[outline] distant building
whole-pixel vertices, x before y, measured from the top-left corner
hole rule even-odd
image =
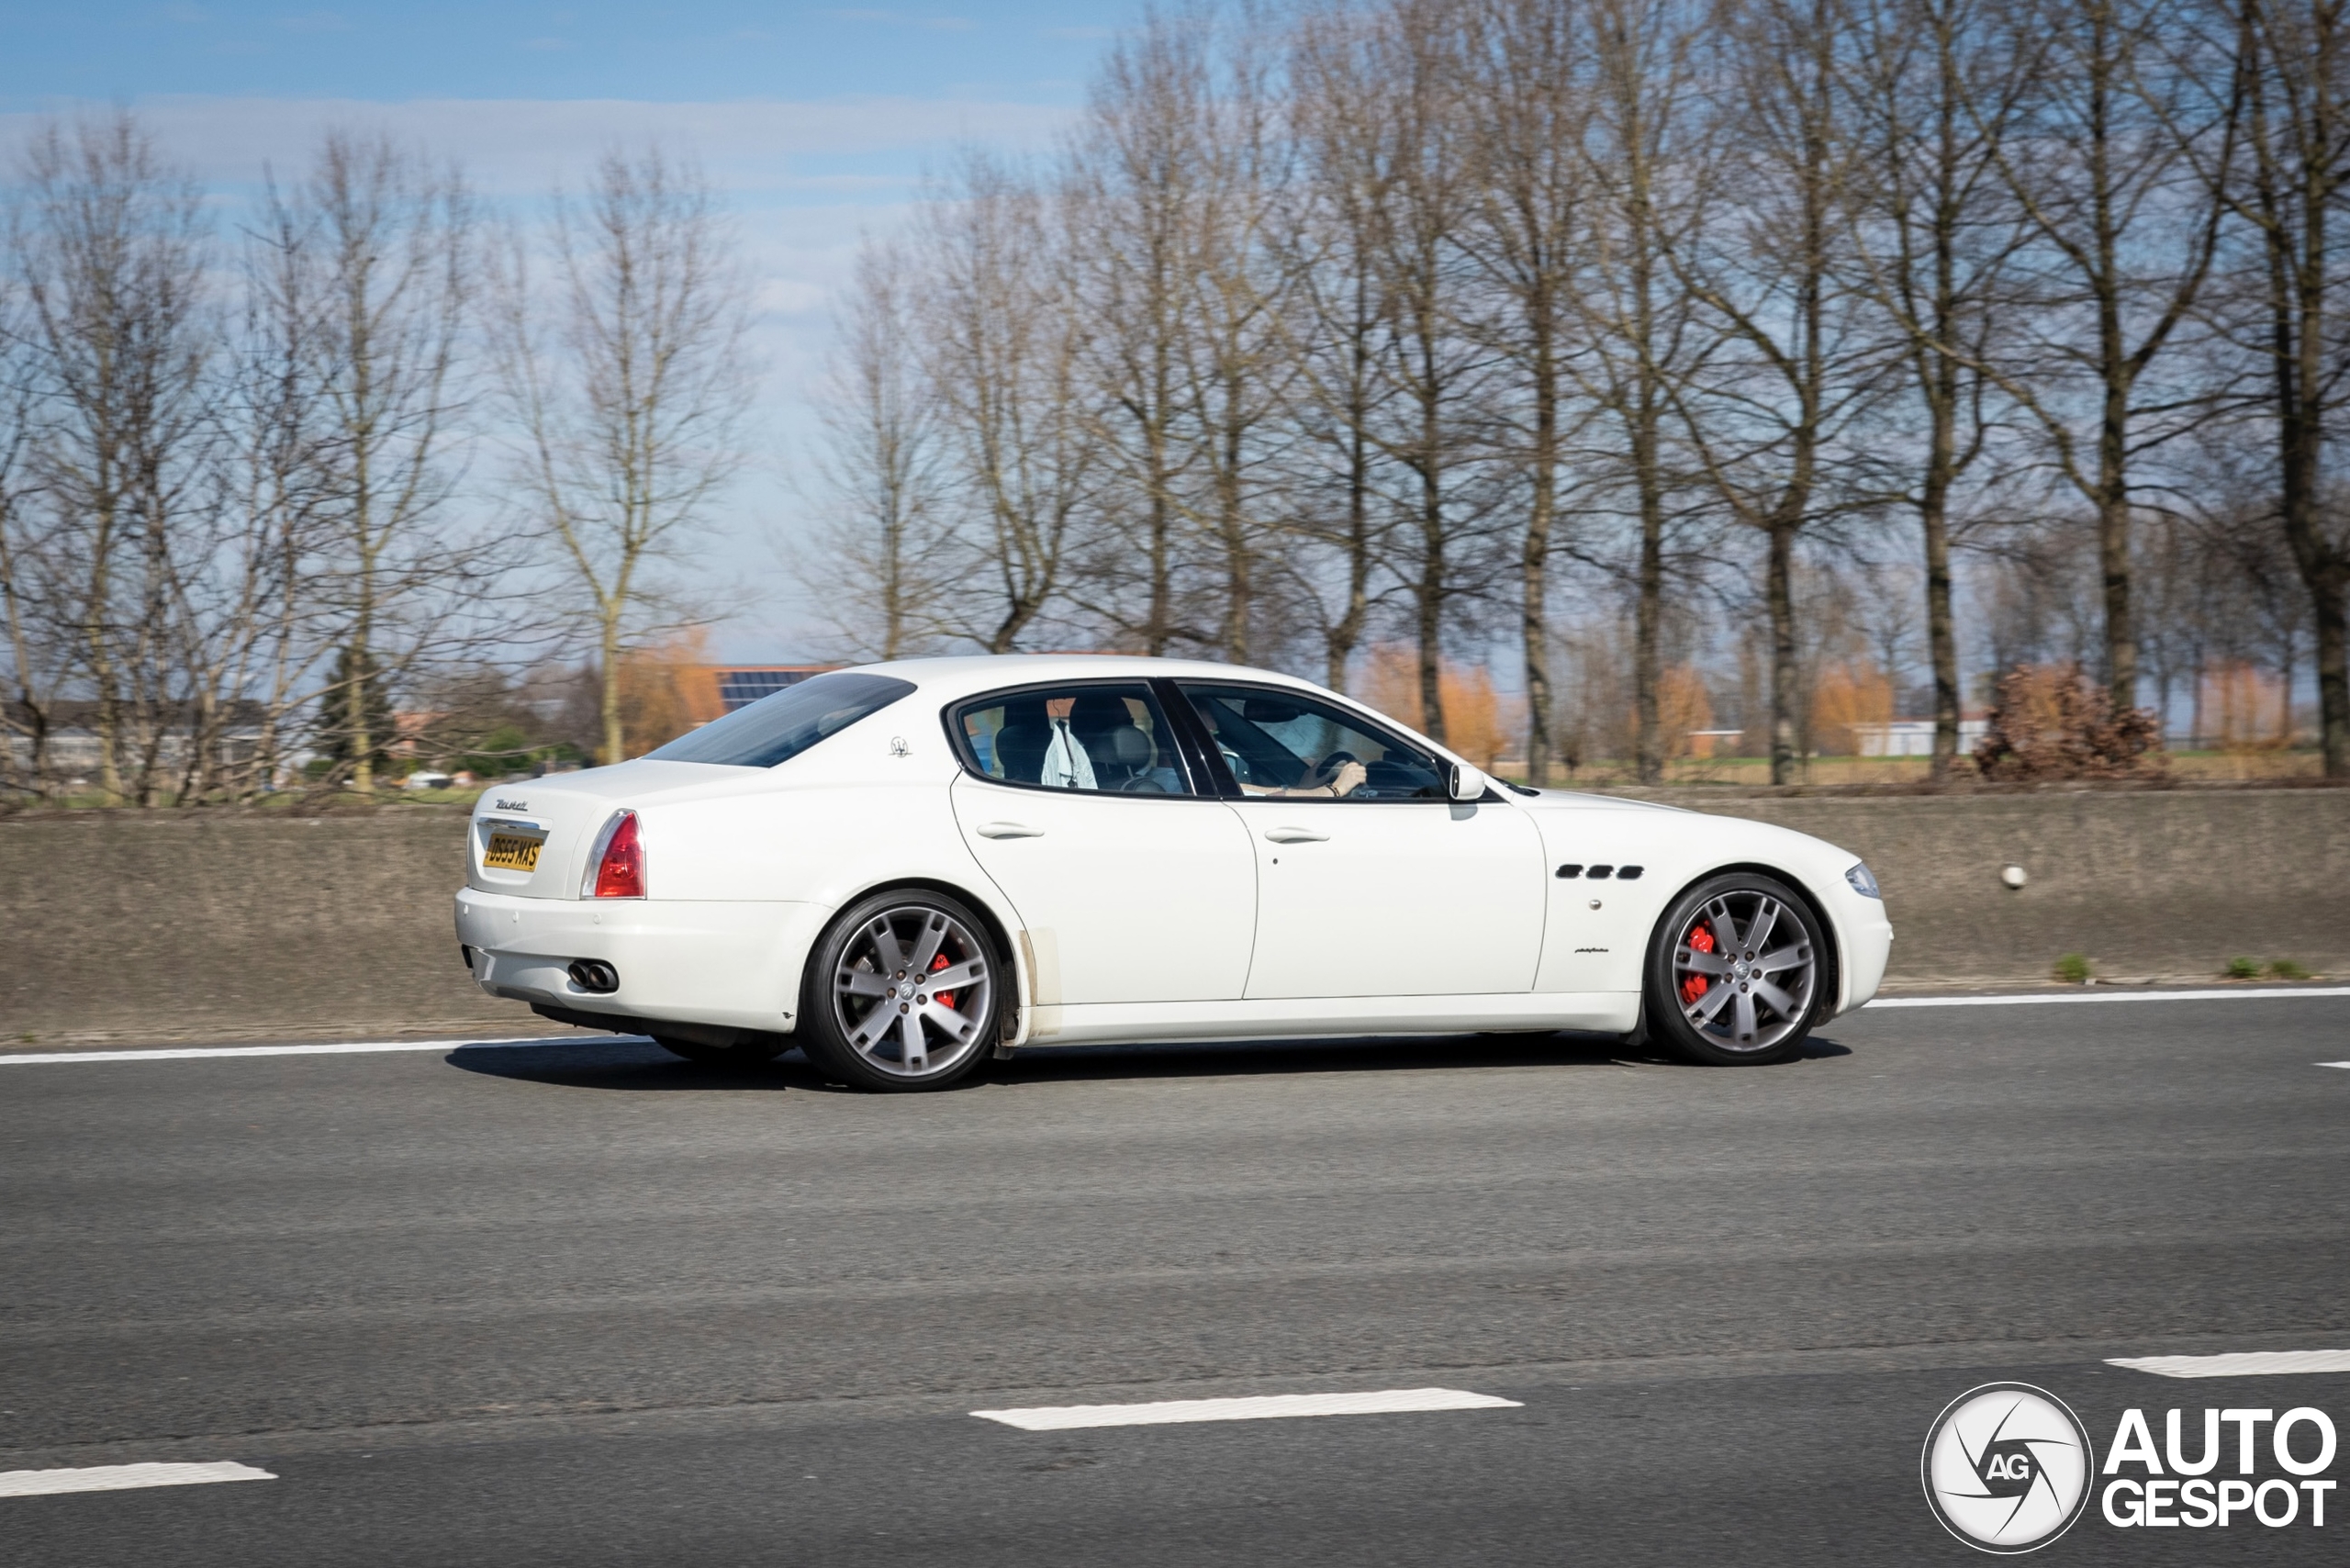
[[[1850,725],[1859,756],[1866,757],[1931,756],[1936,724],[1934,720],[1897,719],[1884,722],[1860,722]],[[1987,731],[1987,718],[1962,718],[1959,727],[1958,751],[1970,754]]]
[[[727,665],[711,666],[724,711],[730,712],[819,674],[845,666],[835,664],[749,666]]]
[[[101,758],[97,702],[87,700],[63,700],[51,702],[47,709],[48,729],[41,750],[44,775],[69,787],[81,787],[98,776]],[[176,776],[187,768],[194,733],[184,713],[172,714],[157,728],[142,729],[133,706],[123,704],[116,745],[117,764],[128,782],[151,764],[161,775]],[[215,717],[212,735],[221,765],[233,766],[251,760],[265,730],[266,709],[258,702],[240,700],[226,704]],[[21,778],[32,770],[34,715],[18,703],[9,703],[0,717],[0,740],[5,740],[10,771]]]

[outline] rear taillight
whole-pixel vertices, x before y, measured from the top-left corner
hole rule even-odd
[[[618,812],[602,826],[591,852],[582,890],[583,898],[645,898],[646,894],[645,857],[636,812],[624,810]]]

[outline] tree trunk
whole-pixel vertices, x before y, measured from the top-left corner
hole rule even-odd
[[[1547,566],[1555,510],[1559,404],[1548,297],[1539,295],[1529,312],[1536,337],[1534,357],[1535,432],[1532,455],[1532,493],[1521,561],[1522,587],[1521,633],[1528,709],[1527,767],[1528,782],[1539,787],[1549,782],[1551,745],[1550,727],[1551,688],[1547,617]]]
[[[1659,692],[1662,631],[1663,499],[1656,448],[1658,437],[1654,414],[1645,399],[1636,414],[1633,445],[1642,533],[1638,567],[1635,642],[1636,769],[1640,783],[1662,783],[1665,760]]]
[[[1774,785],[1794,784],[1801,753],[1795,708],[1799,678],[1792,582],[1796,537],[1799,524],[1782,513],[1768,530],[1768,560],[1766,591],[1772,639],[1772,691],[1771,782]]]

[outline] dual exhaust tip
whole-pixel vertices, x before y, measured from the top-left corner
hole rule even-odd
[[[620,982],[617,971],[611,964],[597,959],[579,959],[569,963],[566,972],[573,984],[582,991],[593,994],[608,994],[617,991]]]

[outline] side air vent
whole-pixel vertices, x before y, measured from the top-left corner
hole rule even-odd
[[[1555,873],[1557,878],[1562,879],[1572,879],[1582,875],[1583,866],[1575,864],[1559,866]]]

